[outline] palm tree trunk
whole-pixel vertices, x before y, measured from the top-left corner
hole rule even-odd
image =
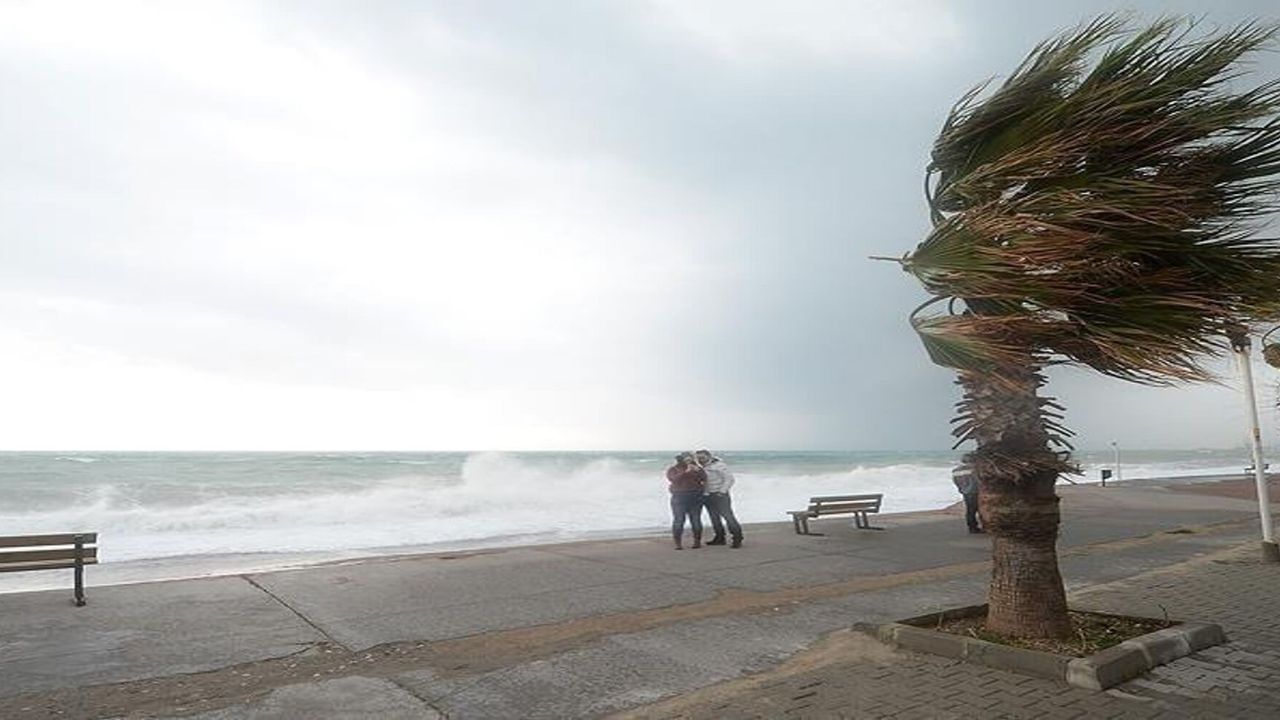
[[[1072,631],[1056,554],[1056,544],[1060,515],[1055,483],[1066,462],[1062,454],[1050,450],[1050,436],[1043,413],[1046,401],[1037,394],[1044,380],[1032,358],[1023,366],[984,373],[962,372],[959,379],[966,393],[963,404],[970,418],[978,448],[968,456],[980,481],[982,523],[992,538],[993,570],[988,598],[987,630],[1009,636],[1029,638],[1067,637]]]
[[[1034,481],[1012,490],[982,484],[984,525],[992,536],[992,576],[988,593],[987,630],[1009,636],[1035,638],[1070,636],[1071,632],[1063,584],[1056,556],[1056,539],[1059,522],[1058,500],[1051,483]]]

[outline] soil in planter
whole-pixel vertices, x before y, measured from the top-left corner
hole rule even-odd
[[[932,629],[959,635],[964,635],[995,643],[1074,657],[1085,657],[1130,639],[1172,626],[1174,622],[1144,618],[1123,617],[1082,612],[1070,611],[1069,615],[1074,629],[1074,636],[1069,639],[1031,639],[1013,638],[987,631],[984,626],[985,616],[977,616],[947,620]]]

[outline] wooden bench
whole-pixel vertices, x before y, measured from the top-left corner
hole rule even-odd
[[[18,548],[13,550],[0,551],[0,572],[14,572],[74,568],[75,604],[80,607],[86,604],[84,597],[83,566],[97,563],[97,533],[69,533],[65,534],[11,536],[0,536],[0,548]]]
[[[822,533],[812,533],[809,528],[809,519],[837,515],[853,515],[856,528],[863,529],[884,530],[870,525],[868,515],[880,512],[883,494],[861,494],[859,495],[827,496],[810,498],[808,509],[788,512],[792,517],[796,533],[806,535],[822,535]]]

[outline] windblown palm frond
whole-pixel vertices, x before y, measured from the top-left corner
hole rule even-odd
[[[1026,357],[1082,364],[1117,378],[1154,384],[1206,379],[1205,359],[1227,350],[1224,328],[1274,316],[1280,306],[1280,241],[1255,235],[1259,220],[1275,209],[1280,182],[1280,82],[1240,90],[1239,60],[1273,41],[1277,27],[1251,24],[1203,35],[1194,21],[1167,19],[1134,31],[1113,17],[1104,17],[1037,47],[1007,81],[993,91],[973,90],[953,109],[936,142],[928,172],[934,231],[901,263],[935,296],[954,299],[958,315],[912,317],[934,362],[961,370],[983,370]]]

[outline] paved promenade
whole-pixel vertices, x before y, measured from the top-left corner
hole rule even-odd
[[[90,585],[88,607],[72,608],[69,590],[0,595],[0,718],[196,717],[205,720],[241,718],[349,718],[774,717],[1280,717],[1280,568],[1256,563],[1256,506],[1249,501],[1139,487],[1096,488],[1064,487],[1063,571],[1076,607],[1221,622],[1231,642],[1188,657],[1107,693],[1097,693],[949,660],[891,650],[849,628],[982,601],[988,569],[988,541],[965,533],[960,516],[943,512],[883,517],[884,532],[855,531],[839,519],[818,522],[822,537],[796,537],[788,524],[749,527],[746,547],[672,551],[660,537],[373,560],[272,573],[98,588]]]

